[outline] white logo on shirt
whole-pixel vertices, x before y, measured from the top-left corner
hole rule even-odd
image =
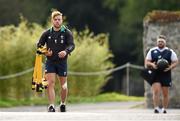
[[[61,40],[61,43],[64,43],[64,36],[62,35],[60,36]]]
[[[151,74],[153,72],[150,70],[148,70],[148,73]]]
[[[59,37],[62,39],[64,39],[64,36],[62,35]]]
[[[157,53],[157,50],[155,50],[154,53]]]
[[[61,40],[61,43],[64,43],[64,40]]]
[[[160,55],[159,54],[158,59],[161,59],[163,57]]]

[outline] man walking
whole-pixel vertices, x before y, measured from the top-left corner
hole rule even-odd
[[[169,99],[169,88],[172,84],[171,75],[171,70],[176,67],[176,66],[178,63],[178,59],[176,53],[171,49],[167,47],[166,46],[166,40],[167,40],[165,36],[164,35],[160,35],[157,39],[157,46],[150,49],[145,59],[145,66],[151,68],[155,70],[155,77],[153,81],[151,86],[152,86],[153,101],[154,107],[154,113],[159,113],[160,111],[159,105],[160,97],[160,93],[162,92],[163,99],[162,106],[162,111],[163,113],[167,113],[166,108],[168,107]],[[159,69],[157,63],[160,59],[163,59],[167,61],[168,65],[168,67],[162,70],[163,69]]]
[[[48,86],[47,91],[49,104],[48,108],[48,112],[55,112],[55,92],[54,87],[55,89],[55,84],[56,74],[60,82],[61,93],[60,94],[61,99],[60,110],[61,112],[65,112],[66,110],[66,98],[68,93],[67,82],[67,62],[68,54],[69,54],[73,51],[75,47],[72,34],[70,30],[68,29],[63,25],[62,26],[63,20],[62,13],[58,11],[53,11],[51,15],[52,27],[44,32],[41,36],[38,42],[37,46],[40,47],[46,45],[47,49],[47,51],[45,54],[46,58],[47,56],[45,67],[45,78],[48,82]]]

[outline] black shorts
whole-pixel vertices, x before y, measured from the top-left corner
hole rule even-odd
[[[63,60],[58,62],[54,62],[49,60],[46,61],[45,69],[45,73],[55,73],[59,75],[59,76],[63,76],[66,77],[67,75],[67,60]]]
[[[156,71],[155,73],[154,82],[153,80],[152,84],[156,82],[158,82],[163,86],[171,87],[172,85],[171,72],[171,71],[166,72],[162,72]]]

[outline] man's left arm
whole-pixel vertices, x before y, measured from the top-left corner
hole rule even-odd
[[[75,46],[73,36],[71,31],[69,30],[67,30],[66,41],[67,39],[67,46],[65,50],[67,53],[68,54],[69,54],[74,50]]]
[[[176,53],[172,50],[171,49],[172,53],[171,58],[172,61],[170,66],[171,68],[172,69],[176,67],[178,63],[178,59]]]
[[[171,50],[172,52],[171,57],[171,61],[172,61],[168,68],[167,68],[164,70],[165,72],[173,69],[177,66],[179,62],[176,54],[173,50]]]
[[[174,61],[173,61],[170,66],[170,69],[172,69],[176,67],[178,63],[178,60]]]

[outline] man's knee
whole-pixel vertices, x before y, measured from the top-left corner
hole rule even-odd
[[[67,81],[65,81],[65,82],[62,86],[63,91],[64,90],[67,90],[68,86],[67,85]]]
[[[47,79],[48,86],[55,86],[55,80],[54,80],[50,78],[45,78],[46,81]]]
[[[163,97],[166,98],[170,97],[169,96],[169,94],[167,93],[163,93]]]
[[[162,93],[163,91],[163,96],[164,98],[168,98],[169,94],[169,88],[167,87],[163,87],[162,90],[163,88]]]
[[[160,89],[158,88],[154,88],[153,91],[154,96],[155,95],[159,95],[160,93]]]

